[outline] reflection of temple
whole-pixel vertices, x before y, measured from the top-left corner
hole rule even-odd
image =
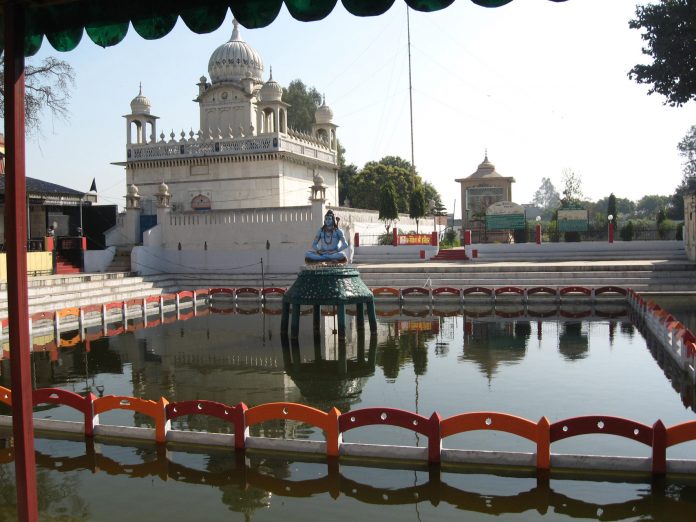
[[[574,361],[586,358],[589,346],[589,342],[587,333],[583,331],[583,323],[576,321],[568,321],[562,323],[563,327],[559,337],[558,349],[565,359],[569,361]]]
[[[497,372],[498,366],[502,364],[513,364],[519,362],[524,358],[531,333],[531,326],[529,321],[500,322],[472,322],[469,321],[465,324],[463,354],[459,357],[459,361],[470,361],[476,364],[490,382]]]
[[[359,401],[360,395],[367,378],[374,374],[377,336],[369,335],[369,348],[366,354],[364,335],[358,335],[354,346],[347,348],[345,341],[338,341],[337,357],[326,358],[322,356],[321,337],[314,337],[314,358],[303,360],[298,342],[283,335],[283,355],[285,371],[299,389],[306,403],[325,412],[335,405],[342,412],[350,410],[352,405]],[[354,352],[353,357],[348,357],[348,350]]]

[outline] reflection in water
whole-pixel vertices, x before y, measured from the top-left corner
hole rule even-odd
[[[374,374],[377,339],[375,335],[369,335],[369,349],[366,357],[364,332],[358,332],[356,342],[357,352],[354,358],[347,358],[347,347],[344,339],[338,339],[338,358],[333,360],[323,358],[321,347],[321,336],[314,336],[314,359],[302,360],[298,339],[290,340],[287,335],[281,335],[281,339],[285,372],[297,386],[304,397],[316,408],[326,411],[335,405],[341,412],[351,410],[351,405],[358,401],[367,378]]]
[[[589,344],[588,336],[583,330],[583,323],[578,321],[568,321],[563,324],[562,332],[559,336],[559,351],[567,361],[575,361],[584,359],[587,355]],[[610,342],[612,340],[610,336]]]
[[[459,357],[459,361],[470,361],[475,363],[490,382],[495,375],[500,364],[513,364],[522,360],[525,356],[528,341],[531,335],[531,326],[529,321],[489,322],[476,322],[467,320],[464,329],[464,339],[463,354]]]
[[[196,507],[199,498],[211,499],[200,488],[220,491],[219,502],[231,511],[241,513],[249,521],[258,509],[276,509],[275,515],[293,519],[311,512],[300,504],[285,502],[292,498],[307,498],[327,494],[337,506],[345,505],[345,499],[355,499],[359,504],[349,503],[353,519],[373,510],[370,506],[438,505],[438,520],[461,520],[462,511],[497,516],[535,511],[538,518],[555,519],[559,516],[607,520],[632,520],[645,518],[660,520],[693,520],[696,515],[696,480],[686,478],[673,482],[657,479],[647,481],[639,475],[535,474],[523,471],[512,472],[494,468],[478,469],[433,467],[419,471],[394,470],[382,472],[396,478],[390,488],[375,485],[374,474],[369,467],[356,463],[347,466],[334,460],[328,462],[293,460],[262,454],[219,450],[211,453],[173,452],[155,445],[140,448],[135,461],[124,464],[103,453],[133,454],[130,447],[65,441],[48,445],[50,449],[37,451],[40,510],[42,518],[69,513],[71,520],[89,520],[86,498],[99,508],[99,491],[91,477],[103,474],[137,479],[152,478],[164,485],[168,481],[196,485],[187,496],[187,503]],[[13,480],[11,474],[12,448],[0,449],[0,494],[5,506],[12,506]],[[150,496],[151,506],[142,506],[142,513],[151,512],[156,504],[158,520],[181,518],[166,501],[166,495],[158,497],[154,488]],[[134,494],[127,485],[141,482],[120,481],[119,496],[127,498]],[[604,493],[601,501],[588,500],[585,493],[599,487]],[[410,485],[399,486],[408,472],[416,478]],[[106,519],[121,520],[121,514],[113,511]],[[10,519],[12,508],[6,508],[4,514]]]

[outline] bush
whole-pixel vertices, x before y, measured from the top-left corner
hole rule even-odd
[[[673,231],[677,228],[675,221],[667,219],[658,222],[658,235],[659,239],[668,239]]]
[[[681,241],[683,241],[683,224],[677,226],[675,239]]]
[[[564,238],[565,242],[579,242],[581,241],[581,237],[580,232],[574,231],[564,232]]]
[[[394,244],[393,243],[393,233],[391,232],[385,232],[378,237],[378,245],[386,246]]]
[[[460,246],[460,241],[455,230],[450,228],[444,232],[443,237],[440,243],[440,249],[456,247]]]
[[[635,233],[633,221],[630,221],[620,229],[620,236],[623,241],[632,241]]]
[[[525,228],[519,229],[515,229],[513,232],[513,236],[515,243],[526,243],[528,240],[528,229],[526,224]]]

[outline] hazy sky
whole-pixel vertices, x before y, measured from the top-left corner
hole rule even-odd
[[[460,186],[454,180],[473,173],[486,152],[502,176],[514,176],[513,200],[518,203],[530,202],[543,177],[549,177],[560,191],[562,170],[569,168],[581,176],[586,197],[596,200],[612,193],[635,200],[646,194],[671,194],[681,179],[681,162],[675,146],[695,121],[692,103],[679,109],[665,106],[660,95],[647,96],[647,88],[628,79],[627,72],[634,64],[644,62],[639,32],[627,28],[635,10],[635,0],[570,0],[562,4],[541,0],[518,0],[498,9],[485,9],[465,0],[459,0],[441,12],[425,14],[411,11],[415,162],[419,174],[438,188],[448,209],[461,215]],[[102,203],[125,203],[125,170],[110,163],[126,159],[126,126],[124,117],[141,81],[158,121],[158,132],[198,131],[198,106],[193,102],[199,77],[206,74],[209,55],[232,35],[231,13],[218,31],[204,36],[190,32],[180,19],[171,34],[157,41],[143,41],[132,28],[122,44],[102,50],[85,36],[75,52],[57,53],[46,41],[31,63],[51,54],[72,63],[77,75],[68,122],[44,118],[43,136],[27,143],[27,175],[86,191],[95,176]],[[410,158],[406,5],[398,0],[384,16],[362,19],[346,13],[340,2],[325,20],[308,24],[293,20],[284,6],[278,18],[267,28],[252,30],[241,28],[241,36],[262,55],[266,79],[271,65],[274,79],[285,86],[296,77],[326,94],[348,161],[359,166],[390,154]]]

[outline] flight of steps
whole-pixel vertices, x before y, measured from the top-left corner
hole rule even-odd
[[[639,292],[668,292],[681,293],[696,292],[696,264],[673,262],[657,263],[645,262],[620,263],[586,263],[548,263],[508,264],[504,263],[474,264],[453,264],[449,266],[419,265],[400,266],[398,271],[391,267],[375,265],[359,267],[362,279],[370,287],[384,286],[400,288],[411,287],[438,287],[445,286],[460,287],[483,286],[491,287],[514,286],[526,287],[545,286],[559,287],[570,286],[620,286],[634,289]]]
[[[118,272],[131,273],[131,249],[117,249],[114,257],[111,263],[106,269],[106,273],[114,273]]]
[[[59,275],[29,278],[28,283],[29,309],[30,314],[42,311],[52,311],[71,307],[75,307],[141,298],[162,293],[162,289],[149,281],[145,281],[142,277],[129,277],[125,273]],[[0,319],[8,316],[7,301],[7,284],[3,282],[0,286]]]
[[[440,250],[437,255],[430,259],[430,261],[465,261],[470,259],[466,252],[466,249],[462,248],[453,248],[451,249]]]
[[[65,258],[58,253],[56,253],[55,270],[55,274],[76,274],[80,273],[80,267],[75,265],[69,260]]]

